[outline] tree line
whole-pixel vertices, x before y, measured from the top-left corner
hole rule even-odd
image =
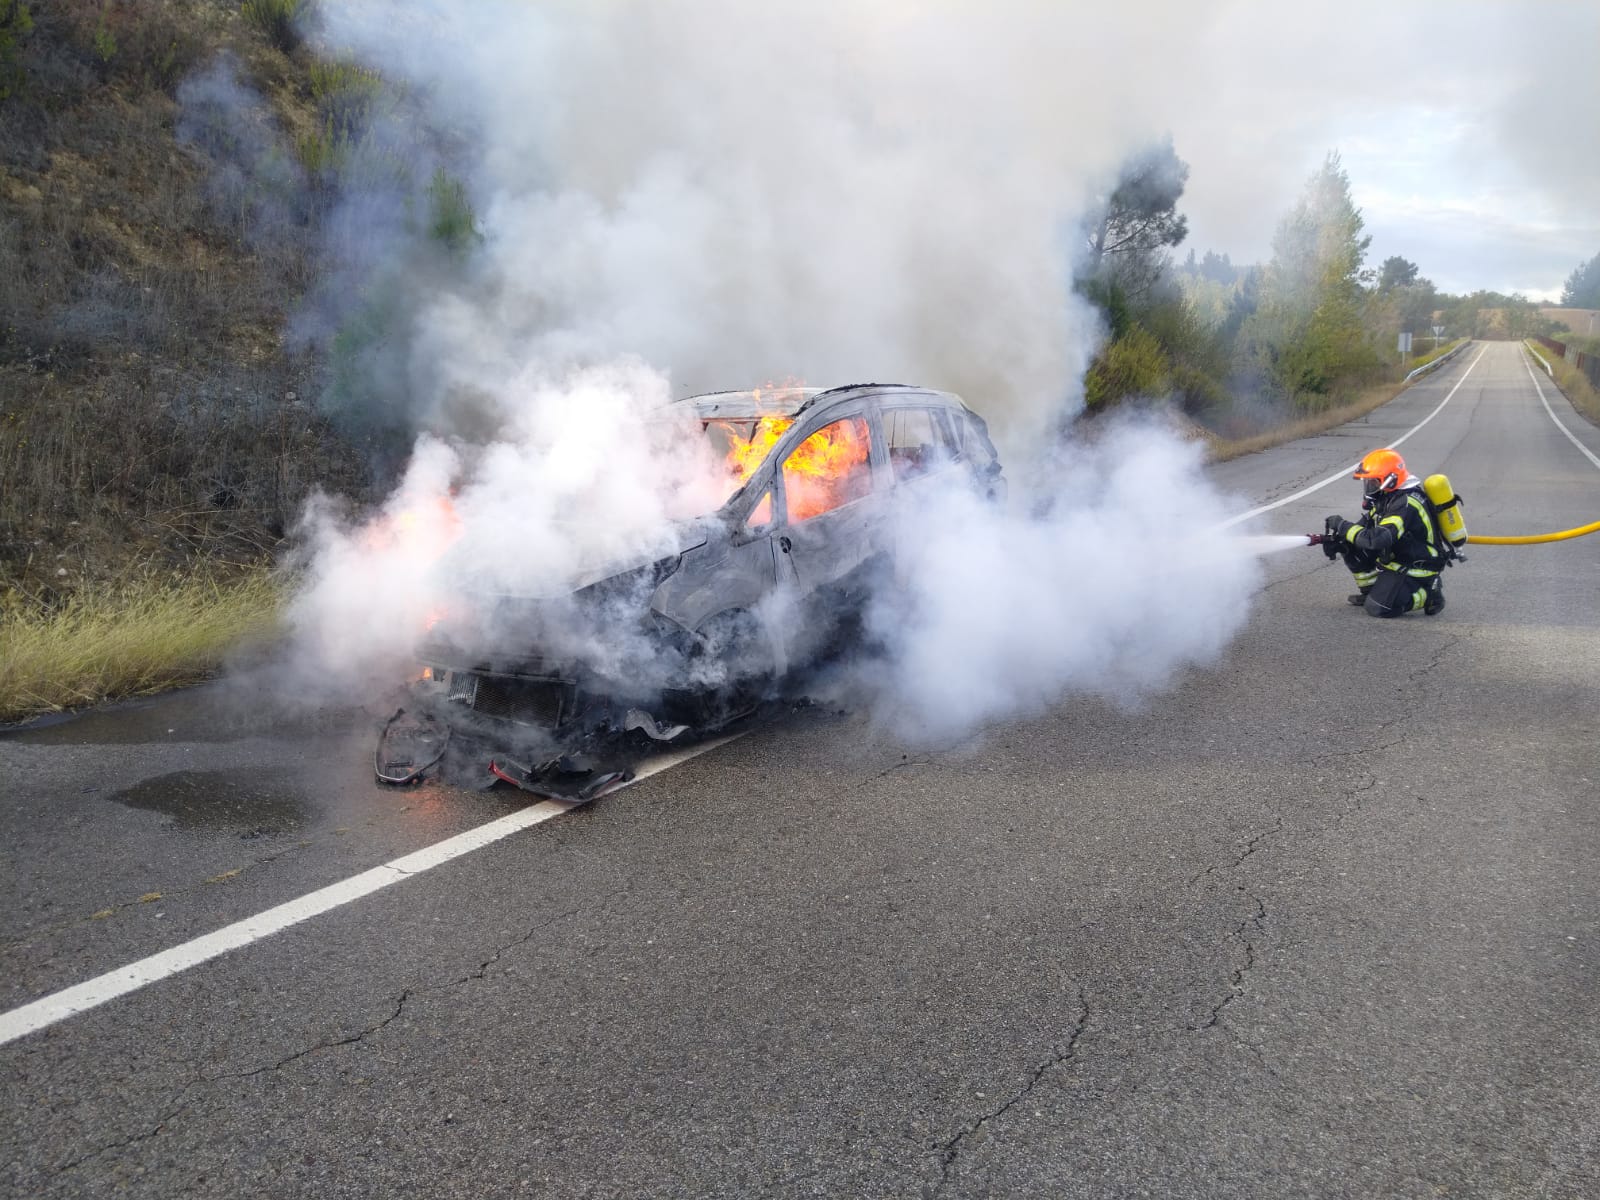
[[[1457,337],[1523,337],[1562,331],[1527,297],[1482,290],[1466,295],[1443,294],[1410,259],[1392,255],[1375,268],[1365,265],[1371,239],[1352,197],[1349,177],[1337,152],[1329,154],[1276,227],[1267,263],[1236,266],[1226,254],[1189,252],[1180,264],[1172,254],[1187,238],[1187,221],[1178,208],[1190,170],[1169,139],[1131,156],[1085,226],[1078,290],[1100,309],[1110,335],[1084,381],[1090,411],[1133,398],[1172,396],[1192,415],[1236,428],[1242,411],[1270,420],[1340,404],[1363,387],[1395,379],[1409,363],[1398,351],[1398,333],[1411,332],[1416,353]],[[1600,307],[1599,255],[1569,278],[1563,304]]]

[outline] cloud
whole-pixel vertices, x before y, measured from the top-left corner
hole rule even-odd
[[[1142,55],[1114,61],[1126,80],[1109,82],[1108,104],[1130,105],[1152,123],[1170,125],[1180,154],[1193,166],[1182,208],[1190,215],[1191,245],[1229,252],[1236,261],[1261,261],[1269,255],[1272,230],[1306,179],[1329,150],[1340,150],[1373,239],[1373,262],[1395,253],[1419,262],[1424,273],[1451,290],[1557,290],[1572,265],[1599,250],[1592,197],[1600,193],[1600,162],[1588,149],[1600,143],[1600,84],[1589,60],[1600,39],[1600,8],[1583,0],[1515,5],[1424,2],[1401,4],[1310,3],[1272,10],[1246,3],[1189,6],[1176,29],[1187,42],[1158,32],[1163,5],[1134,7],[1144,26],[1158,29]],[[1429,223],[1429,215],[1390,200],[1414,194],[1461,216],[1443,228]]]

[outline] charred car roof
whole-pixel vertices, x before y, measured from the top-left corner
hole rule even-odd
[[[959,404],[960,400],[951,394],[914,385],[896,384],[862,383],[829,388],[785,387],[715,392],[690,396],[677,401],[673,405],[692,406],[701,419],[749,419],[772,416],[794,417],[821,402],[853,396],[904,394],[937,397]]]

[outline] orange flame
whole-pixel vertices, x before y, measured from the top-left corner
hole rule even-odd
[[[462,532],[463,524],[447,494],[395,513],[374,518],[362,532],[366,549],[372,553],[396,553],[408,564],[421,571],[438,560]],[[435,605],[424,615],[422,632],[430,631],[450,613],[444,605]]]
[[[790,521],[802,521],[860,498],[870,490],[869,436],[866,422],[860,418],[847,418],[826,426],[811,435],[790,454],[783,466],[784,491]]]
[[[865,420],[850,418],[832,423],[813,434],[792,451],[782,466],[789,520],[802,521],[860,497],[870,489],[869,436]],[[757,469],[794,420],[787,417],[766,417],[757,421],[748,440],[730,432],[726,461],[731,475],[741,485]]]
[[[782,435],[793,423],[793,419],[785,417],[762,417],[755,425],[749,438],[744,440],[735,433],[730,433],[730,446],[726,459],[730,472],[734,477],[736,484],[742,484],[759,466]]]
[[[433,500],[388,516],[377,517],[366,527],[364,539],[369,550],[396,549],[418,559],[419,565],[434,561],[461,535],[462,523],[448,496],[439,496]]]

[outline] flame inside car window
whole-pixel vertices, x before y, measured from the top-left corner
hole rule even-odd
[[[834,422],[816,431],[790,453],[783,466],[784,491],[789,520],[802,521],[861,498],[871,490],[870,449],[868,425],[864,419],[857,417]]]
[[[791,417],[768,416],[754,419],[717,418],[703,422],[707,435],[727,466],[733,491],[743,484],[765,459],[772,448],[794,421]]]
[[[792,521],[802,521],[862,497],[871,489],[869,427],[864,418],[856,417],[836,421],[816,431],[790,453],[782,466],[788,518]],[[704,422],[705,431],[728,471],[730,494],[739,488],[758,468],[794,421],[790,416],[771,416],[756,418],[713,418]]]

